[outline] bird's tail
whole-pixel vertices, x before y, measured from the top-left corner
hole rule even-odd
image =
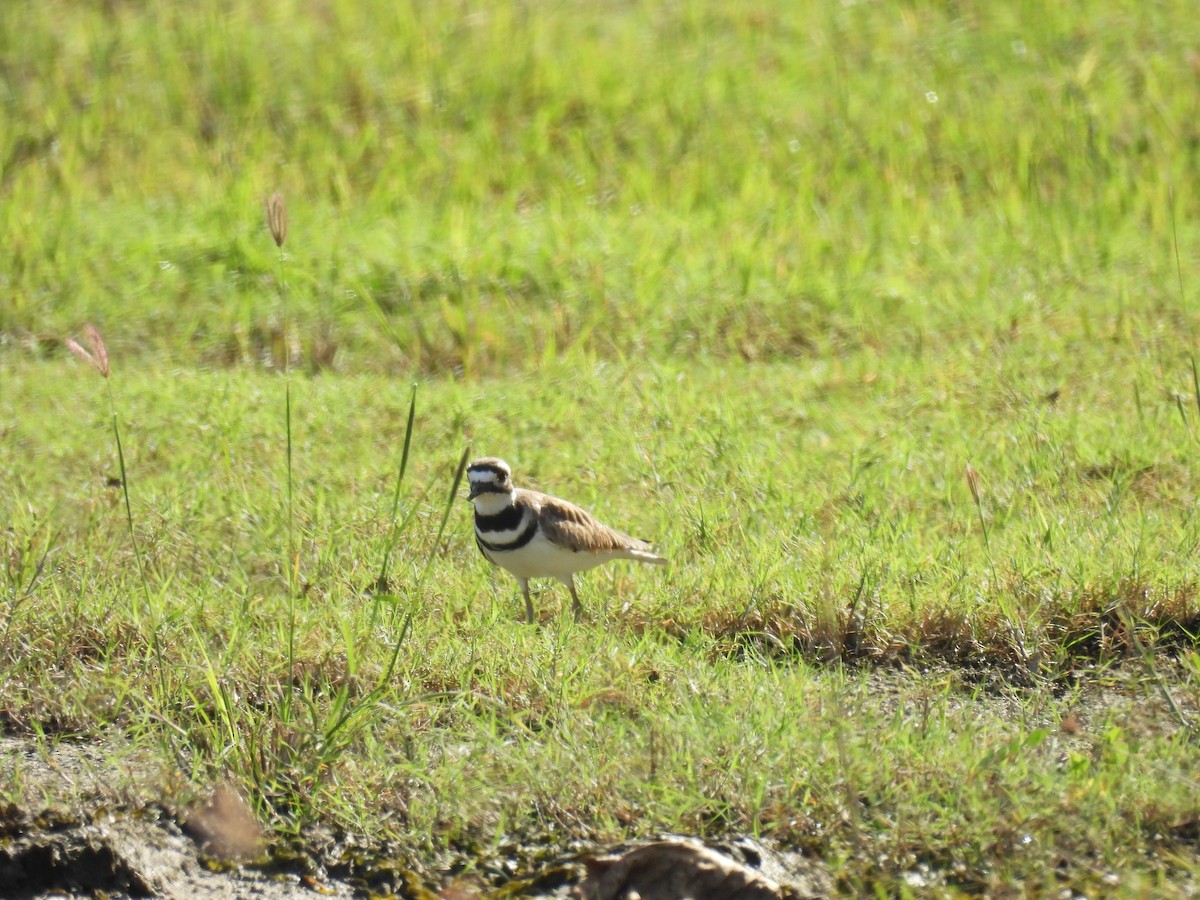
[[[648,550],[634,549],[627,550],[627,558],[640,562],[657,565],[666,565],[668,559],[656,555]]]

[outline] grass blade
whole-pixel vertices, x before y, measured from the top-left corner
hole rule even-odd
[[[417,591],[424,580],[436,555],[463,478],[469,456],[470,448],[466,447],[462,453],[447,498],[438,530],[424,566],[413,587],[413,594]],[[394,673],[400,651],[411,628],[413,615],[413,607],[411,603],[406,611],[400,627],[400,634],[390,655],[388,663],[376,687],[372,692],[372,697],[383,690],[385,685],[389,683]],[[400,608],[396,605],[393,610],[392,623],[393,627]]]
[[[1194,398],[1197,408],[1199,414],[1200,412],[1200,373],[1198,373],[1196,359],[1193,353],[1190,359],[1193,379],[1194,394]]]
[[[467,464],[470,450],[469,446],[464,449],[459,461],[435,539],[431,548],[424,567],[415,585],[419,586],[423,581],[435,556],[440,543],[452,509],[458,493]]]
[[[415,417],[415,403],[417,387],[414,383],[411,391],[409,408],[401,459],[395,484],[390,515],[391,527],[381,563],[380,572],[375,585],[375,591],[384,592],[388,589],[388,574],[391,558],[402,529],[396,521],[402,484],[408,464]],[[405,524],[410,519],[406,515]]]
[[[132,516],[130,496],[125,459],[117,414],[110,381],[108,389],[113,430],[118,456],[119,471],[127,523],[135,556],[135,560],[148,614],[152,606],[142,558]],[[133,620],[135,625],[140,625],[140,616],[135,605]]]

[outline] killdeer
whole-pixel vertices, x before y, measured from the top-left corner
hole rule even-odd
[[[564,500],[538,492],[516,488],[511,481],[511,470],[507,463],[495,457],[485,457],[472,462],[467,471],[470,489],[468,499],[474,504],[474,526],[477,543],[484,557],[515,575],[523,594],[527,622],[533,623],[533,610],[528,583],[530,578],[555,577],[570,589],[576,620],[582,611],[572,575],[614,559],[628,559],[664,566],[667,560],[653,554],[648,543],[608,528],[583,509]]]

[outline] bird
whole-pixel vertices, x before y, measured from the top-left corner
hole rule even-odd
[[[583,613],[572,576],[578,573],[617,558],[664,566],[668,560],[655,554],[650,543],[629,536],[606,526],[584,509],[560,498],[513,486],[510,465],[498,457],[483,457],[472,462],[467,470],[469,489],[468,499],[474,506],[474,527],[477,545],[487,560],[511,573],[518,581],[524,598],[526,623],[532,623],[534,615],[529,589],[530,578],[554,577],[567,586],[572,596],[574,617],[578,621]]]

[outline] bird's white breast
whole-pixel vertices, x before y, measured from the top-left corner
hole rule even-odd
[[[539,529],[530,541],[522,547],[512,550],[499,550],[489,551],[488,556],[495,562],[519,578],[553,577],[564,579],[575,573],[592,568],[613,558],[615,554],[607,553],[579,552],[551,543]],[[492,533],[487,536],[489,543],[500,543],[500,540],[490,541],[497,533]]]

